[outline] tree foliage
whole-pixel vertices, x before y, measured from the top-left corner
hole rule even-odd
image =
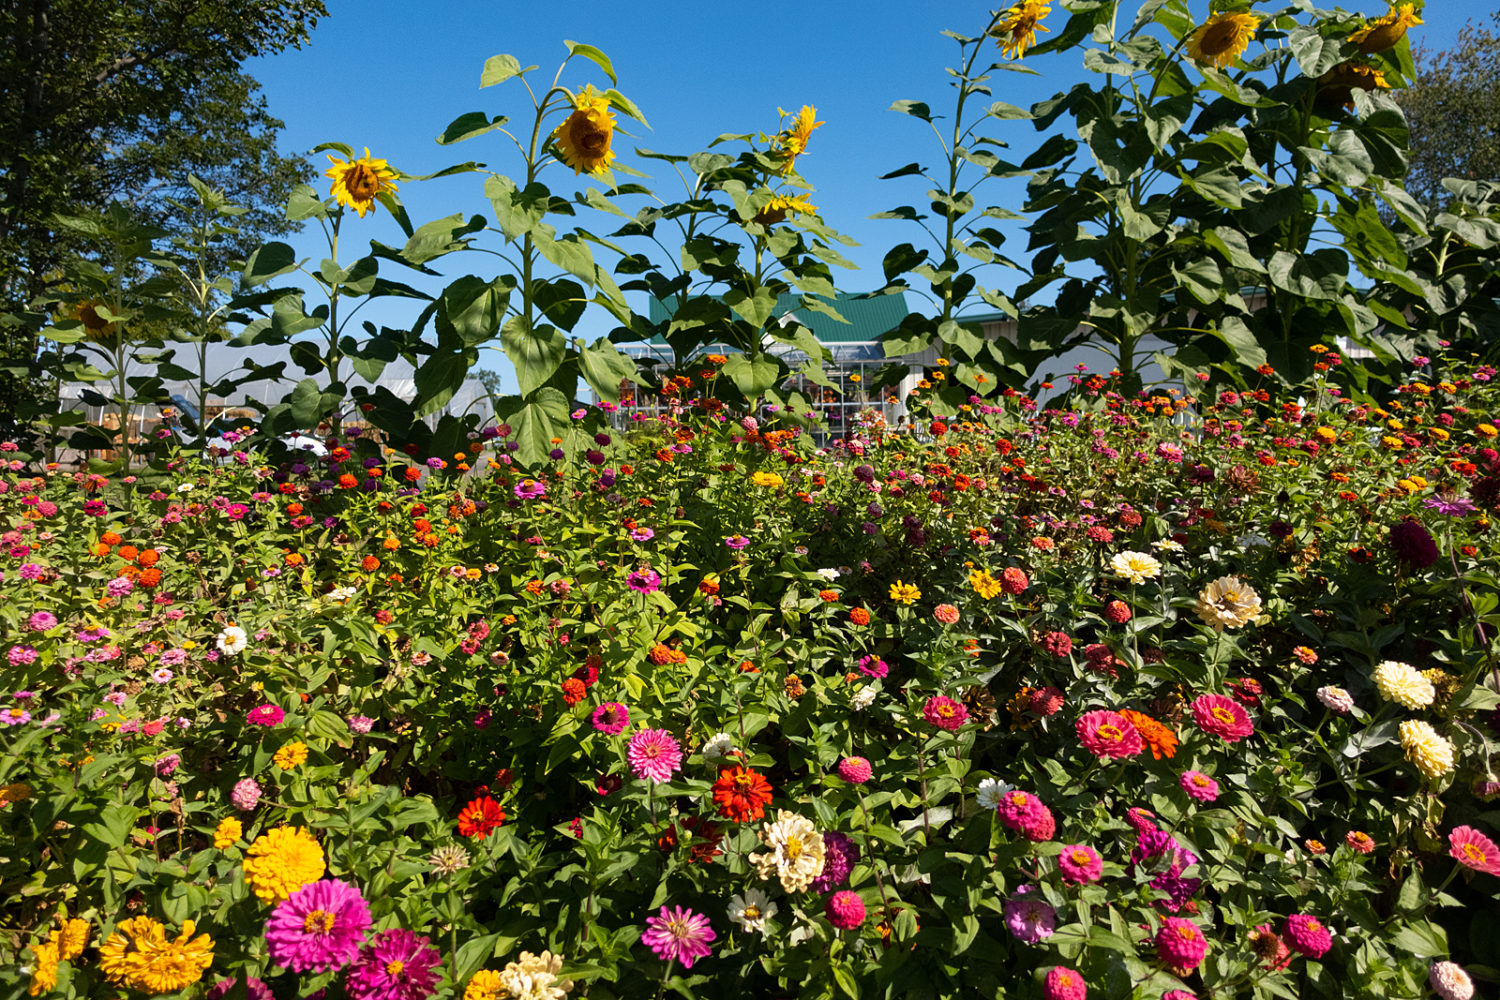
[[[1500,180],[1500,11],[1493,16],[1494,27],[1469,22],[1459,33],[1454,48],[1434,54],[1419,50],[1415,53],[1418,74],[1409,88],[1394,95],[1406,114],[1411,133],[1410,168],[1404,183],[1408,193],[1433,208],[1446,206],[1454,196],[1441,183],[1446,177],[1483,181]]]

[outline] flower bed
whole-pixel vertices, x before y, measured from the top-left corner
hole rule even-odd
[[[731,414],[714,399],[711,371],[663,418],[611,427],[602,408],[578,418],[547,475],[525,480],[508,465],[506,427],[475,435],[471,450],[408,478],[411,459],[352,437],[307,471],[262,467],[251,454],[137,480],[12,468],[0,498],[8,532],[3,588],[12,696],[2,712],[6,980],[36,994],[411,997],[707,996],[1422,996],[1467,997],[1496,936],[1494,679],[1497,588],[1490,535],[1500,487],[1487,369],[1451,382],[1407,388],[1385,407],[1258,392],[1197,407],[1169,396],[1121,399],[1103,379],[1079,379],[1071,405],[1042,411],[1018,395],[902,436],[871,430],[820,451],[792,426]]]

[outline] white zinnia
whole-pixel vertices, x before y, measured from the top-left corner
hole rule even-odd
[[[1136,551],[1126,551],[1116,554],[1111,560],[1111,568],[1115,576],[1135,584],[1139,584],[1160,575],[1161,563],[1151,555]]]
[[[1180,543],[1173,539],[1168,538],[1157,541],[1153,543],[1153,547],[1162,552],[1174,553],[1184,551],[1184,547]]]
[[[776,875],[787,893],[804,892],[823,870],[825,859],[825,843],[822,835],[808,819],[785,810],[778,810],[777,819],[757,832],[758,839],[769,849],[766,853],[749,855],[749,861],[755,865],[762,881]]]
[[[979,784],[977,791],[977,797],[980,807],[989,810],[997,809],[1004,795],[1014,787],[995,778],[984,778]]]
[[[238,654],[248,646],[248,638],[245,630],[232,624],[225,627],[216,637],[217,648],[224,653],[230,655]]]
[[[875,699],[876,694],[873,687],[863,687],[852,696],[851,701],[851,708],[856,711],[861,711],[869,707]]]
[[[355,596],[358,591],[356,587],[350,586],[339,586],[330,591],[326,596],[330,600],[340,602],[346,601]]]
[[[736,894],[732,898],[728,907],[728,915],[731,920],[738,924],[747,932],[765,932],[765,922],[778,911],[777,905],[769,900],[764,891],[753,888],[748,890],[742,895]]]
[[[704,745],[702,751],[705,761],[714,761],[726,757],[734,750],[732,738],[728,733],[720,732],[711,737]]]

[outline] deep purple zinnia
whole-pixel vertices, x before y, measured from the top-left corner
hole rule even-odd
[[[663,905],[658,915],[646,917],[647,928],[640,940],[660,958],[681,963],[684,968],[691,968],[698,958],[707,957],[711,952],[709,945],[716,937],[707,917],[682,907],[670,907]]]
[[[360,951],[357,963],[351,967],[346,977],[345,988],[352,1000],[425,1000],[432,995],[441,977],[441,956],[425,936],[420,936],[404,929],[392,929],[377,934]]]
[[[271,958],[277,964],[294,972],[331,971],[341,968],[355,959],[372,920],[369,907],[356,887],[336,879],[323,879],[306,885],[277,906],[267,923],[265,933]]]
[[[1398,560],[1416,569],[1426,568],[1434,564],[1438,558],[1437,546],[1431,535],[1423,525],[1415,520],[1405,520],[1390,528],[1389,543]]]
[[[645,729],[632,736],[628,744],[627,757],[636,776],[658,782],[668,781],[675,772],[680,770],[682,757],[680,745],[668,731],[660,729]]]
[[[857,843],[847,836],[837,831],[830,831],[823,834],[825,853],[823,870],[811,883],[812,892],[822,893],[838,887],[845,883],[855,863],[860,859],[861,851]]]
[[[592,724],[596,730],[607,735],[617,735],[628,726],[630,717],[627,707],[622,704],[613,702],[606,702],[595,709],[591,717]]]

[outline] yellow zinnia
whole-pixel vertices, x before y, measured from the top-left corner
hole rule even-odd
[[[909,606],[921,597],[921,591],[915,586],[905,584],[899,579],[889,587],[889,595],[892,600]]]
[[[755,485],[770,488],[777,488],[784,485],[784,479],[779,474],[757,471],[752,476],[752,481]]]
[[[329,160],[333,165],[324,175],[332,180],[331,194],[339,204],[353,208],[361,218],[372,208],[377,196],[386,191],[393,191],[398,187],[394,182],[397,175],[388,165],[387,160],[371,158],[367,146],[364,156],[351,161],[345,161],[330,155]]]
[[[276,766],[283,770],[290,770],[304,763],[308,757],[308,746],[298,740],[285,745],[276,751],[273,759]]]
[[[159,995],[177,992],[199,981],[213,960],[213,941],[207,934],[192,937],[196,929],[194,920],[184,920],[180,935],[174,940],[168,940],[164,926],[150,917],[137,917],[123,921],[100,949],[100,969],[111,982],[147,993]]]
[[[812,131],[826,123],[821,121],[815,121],[816,112],[812,106],[804,105],[788,127],[784,129],[772,140],[775,152],[785,160],[781,169],[781,173],[790,173],[796,158],[805,153]],[[789,114],[778,107],[778,113],[785,119]]]
[[[1393,7],[1385,16],[1367,21],[1364,26],[1349,36],[1349,41],[1359,45],[1361,53],[1367,55],[1386,50],[1396,45],[1404,38],[1409,27],[1425,24],[1414,12],[1414,4],[1404,3]]]
[[[616,121],[611,112],[608,99],[588,85],[574,99],[574,110],[565,121],[554,130],[552,138],[564,163],[579,173],[598,175],[607,173],[616,157],[611,147]]]
[[[215,829],[213,842],[215,847],[222,850],[231,846],[243,836],[243,829],[241,821],[231,816],[221,821]]]
[[[984,600],[991,600],[1000,593],[1002,588],[1000,581],[994,577],[986,570],[972,570],[968,576],[968,581],[972,589]]]
[[[279,827],[262,834],[249,848],[243,867],[246,881],[257,896],[268,903],[280,903],[305,885],[322,877],[326,870],[323,850],[314,837],[305,828]]]
[[[90,925],[84,920],[75,918],[63,921],[61,928],[52,932],[48,940],[57,947],[59,958],[63,960],[71,960],[81,955],[87,944],[90,934]]]
[[[36,996],[44,992],[49,992],[56,988],[58,971],[59,951],[57,944],[53,941],[32,945],[33,957],[31,979],[28,991],[30,996]]]
[[[1021,0],[1005,11],[992,30],[1002,54],[1009,58],[1021,59],[1027,49],[1035,45],[1037,29],[1051,33],[1041,22],[1050,12],[1050,6],[1040,0]]]
[[[1188,55],[1200,65],[1211,65],[1217,69],[1222,69],[1234,63],[1246,49],[1259,27],[1260,19],[1253,14],[1221,12],[1212,16],[1192,34],[1188,44]]]

